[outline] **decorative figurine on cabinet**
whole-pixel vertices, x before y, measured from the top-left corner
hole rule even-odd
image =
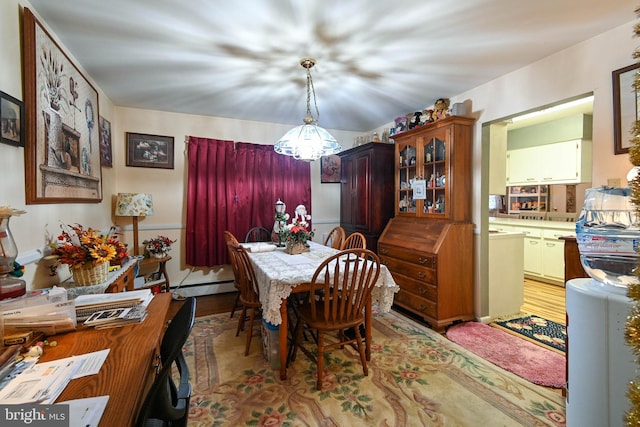
[[[440,120],[446,118],[448,114],[447,111],[449,107],[450,102],[449,99],[439,98],[441,99],[436,100],[435,104],[434,105],[434,111],[433,118],[435,121]]]
[[[421,126],[425,125],[434,121],[433,116],[434,109],[424,109],[420,117],[420,124]]]
[[[417,111],[411,116],[411,120],[409,122],[408,129],[412,129],[421,125],[421,117],[422,113],[421,111]]]
[[[407,128],[407,117],[405,116],[400,116],[395,119],[395,132],[396,134],[402,132],[404,132]]]

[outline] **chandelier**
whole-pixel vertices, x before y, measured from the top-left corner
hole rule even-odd
[[[323,156],[338,153],[342,148],[335,138],[325,129],[317,125],[319,117],[319,112],[316,101],[315,92],[311,75],[310,70],[316,63],[315,59],[309,58],[304,58],[300,60],[300,65],[306,69],[306,86],[307,90],[306,111],[306,116],[303,120],[304,124],[296,127],[288,131],[274,146],[275,153],[291,156],[298,160],[310,161],[318,159]],[[310,107],[311,95],[313,95],[313,100],[316,111],[316,119],[312,116]]]

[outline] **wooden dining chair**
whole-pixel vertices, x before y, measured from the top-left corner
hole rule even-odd
[[[257,226],[259,227],[252,227],[247,233],[244,241],[245,243],[256,242],[271,242],[272,240],[271,231],[267,228]]]
[[[366,239],[364,235],[358,232],[354,232],[347,237],[343,242],[340,248],[342,250],[359,248],[366,249]]]
[[[345,238],[345,233],[344,229],[340,226],[336,226],[336,227],[332,229],[324,243],[325,246],[329,246],[335,249],[340,249],[343,242]]]
[[[232,318],[236,310],[242,306],[240,302],[240,296],[239,275],[237,268],[238,268],[235,259],[236,259],[231,252],[232,250],[230,244],[234,247],[240,246],[236,237],[229,231],[224,231],[225,242],[227,246],[229,255],[229,261],[231,265],[234,277],[234,286],[237,292],[233,307],[230,314],[230,318]]]
[[[376,254],[366,249],[349,249],[338,253],[326,259],[316,270],[311,281],[303,286],[309,286],[308,298],[296,308],[299,319],[294,332],[294,348],[292,349],[291,360],[295,361],[298,348],[317,364],[317,389],[321,391],[324,371],[324,353],[328,350],[349,345],[358,351],[364,375],[368,376],[368,370],[363,339],[359,325],[364,325],[366,305],[371,305],[371,292],[378,278],[380,270],[380,260]],[[318,351],[316,356],[302,344],[302,332],[305,325],[316,333]],[[327,340],[325,335],[329,332],[337,332],[337,342],[331,339]],[[355,337],[351,338],[344,333],[346,329],[353,329]]]
[[[230,251],[233,255],[238,268],[240,293],[240,302],[242,305],[242,310],[235,336],[239,336],[240,331],[244,330],[245,323],[247,315],[247,310],[249,313],[248,328],[246,337],[245,356],[249,354],[250,347],[253,335],[253,328],[256,317],[260,320],[261,305],[259,297],[259,289],[252,264],[246,251],[243,247],[230,245],[231,247]]]

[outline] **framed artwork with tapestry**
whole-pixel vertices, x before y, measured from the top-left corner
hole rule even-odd
[[[334,154],[332,155],[322,156],[320,160],[321,168],[321,183],[340,183],[341,175],[341,159],[338,155]]]
[[[634,85],[635,80],[640,64],[635,64],[616,70],[612,72],[613,95],[614,137],[614,154],[625,154],[629,152],[632,126],[638,120],[640,109],[640,94]]]
[[[164,136],[134,133],[126,132],[126,150],[127,154],[126,161],[126,166],[157,168],[174,169],[174,138],[169,136]]]
[[[100,138],[100,165],[103,167],[112,167],[112,150],[111,129],[111,125],[109,121],[104,118],[105,117],[100,116],[99,120]]]
[[[24,136],[24,107],[22,102],[15,98],[5,93],[0,91],[0,142],[20,147],[25,147]]]
[[[27,133],[25,155],[26,159],[25,172],[26,204],[59,203],[99,203],[102,199],[102,186],[101,182],[98,93],[28,8],[24,8],[23,24],[25,108]]]

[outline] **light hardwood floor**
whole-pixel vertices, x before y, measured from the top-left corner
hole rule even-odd
[[[549,284],[528,279],[524,280],[524,303],[521,308],[522,313],[534,314],[552,321],[565,325],[566,323],[566,309],[565,288],[561,286]]]

